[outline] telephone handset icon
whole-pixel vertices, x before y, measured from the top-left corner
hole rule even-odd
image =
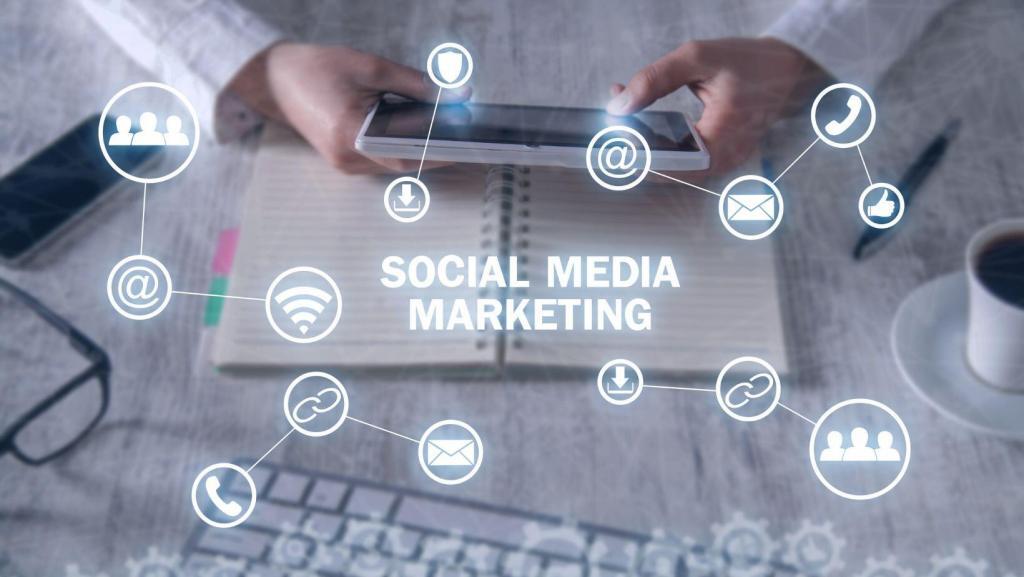
[[[219,479],[215,476],[211,475],[205,479],[204,486],[208,497],[215,507],[229,517],[236,517],[241,514],[243,509],[241,505],[235,501],[226,501],[219,495],[220,485]]]
[[[828,134],[832,136],[837,136],[849,129],[860,114],[863,105],[863,101],[857,94],[851,94],[846,102],[848,109],[847,115],[842,121],[833,120],[827,123],[825,129]]]

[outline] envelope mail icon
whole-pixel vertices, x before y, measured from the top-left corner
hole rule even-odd
[[[476,447],[474,441],[470,440],[427,440],[427,466],[473,466],[476,462]]]
[[[775,219],[776,203],[774,195],[768,194],[746,194],[727,197],[727,218],[731,221],[766,221],[770,222]]]

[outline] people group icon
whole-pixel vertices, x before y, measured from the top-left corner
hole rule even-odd
[[[111,135],[108,142],[108,146],[190,146],[189,137],[181,131],[182,127],[181,117],[172,114],[166,118],[165,123],[166,132],[157,131],[158,118],[153,112],[143,112],[139,118],[139,132],[131,133],[132,125],[131,118],[125,115],[118,116],[115,121],[117,131]]]
[[[881,431],[876,436],[877,448],[868,447],[869,435],[867,429],[858,426],[850,432],[851,446],[844,448],[844,436],[838,431],[830,431],[826,436],[827,447],[820,452],[819,461],[824,462],[900,462],[902,458],[899,450],[893,448],[894,437],[890,431]]]

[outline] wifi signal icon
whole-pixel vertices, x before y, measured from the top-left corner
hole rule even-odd
[[[303,335],[307,334],[309,330],[333,299],[332,295],[321,289],[310,286],[299,286],[284,290],[274,296],[275,300]]]
[[[264,299],[267,318],[273,330],[286,340],[297,343],[312,343],[324,338],[334,330],[340,320],[342,305],[342,296],[337,284],[332,278],[322,271],[313,267],[295,267],[280,274],[271,284]]]

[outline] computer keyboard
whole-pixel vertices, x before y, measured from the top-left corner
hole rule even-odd
[[[770,558],[764,559],[720,551],[659,532],[647,535],[582,523],[567,523],[555,517],[516,510],[263,462],[251,471],[259,498],[251,517],[241,526],[223,530],[200,523],[186,542],[182,557],[186,574],[216,577],[302,577],[325,576],[380,577],[685,577],[744,575],[796,575],[794,571]],[[229,483],[227,493],[247,499],[244,483],[240,476]]]

